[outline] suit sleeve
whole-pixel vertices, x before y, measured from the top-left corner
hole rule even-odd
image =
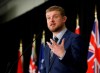
[[[86,71],[87,67],[86,64],[87,66],[87,58],[86,60],[87,55],[87,51],[84,47],[84,45],[83,41],[80,36],[76,36],[70,39],[71,40],[70,45],[66,50],[66,53],[64,57],[61,61],[62,63],[68,66],[70,66],[78,68],[81,70],[81,69],[85,71]]]

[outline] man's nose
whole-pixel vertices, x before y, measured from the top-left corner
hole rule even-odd
[[[50,20],[52,23],[54,20],[53,16]]]

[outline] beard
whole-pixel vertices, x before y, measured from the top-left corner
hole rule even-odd
[[[51,32],[58,32],[62,30],[63,26],[59,26],[55,27],[48,27]]]

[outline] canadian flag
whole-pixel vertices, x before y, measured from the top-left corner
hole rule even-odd
[[[37,67],[36,63],[37,59],[36,50],[36,38],[35,40],[36,35],[34,33],[34,36],[32,46],[32,50],[30,60],[29,69],[29,73],[37,73]]]
[[[22,49],[22,40],[20,43],[20,47],[18,53],[18,62],[17,73],[23,73],[23,62]]]

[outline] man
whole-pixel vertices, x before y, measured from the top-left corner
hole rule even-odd
[[[56,37],[57,40],[50,39],[50,42],[47,42],[47,44],[44,50],[44,57],[43,66],[41,72],[42,73],[86,73],[87,67],[87,58],[86,60],[87,55],[87,51],[85,51],[84,44],[81,42],[83,42],[80,35],[74,33],[70,31],[66,28],[65,23],[67,19],[67,17],[65,15],[64,9],[62,7],[58,6],[53,6],[49,7],[46,11],[47,26],[50,31],[51,31],[53,35],[53,39],[56,35],[57,39]],[[52,53],[52,58],[51,56]]]

